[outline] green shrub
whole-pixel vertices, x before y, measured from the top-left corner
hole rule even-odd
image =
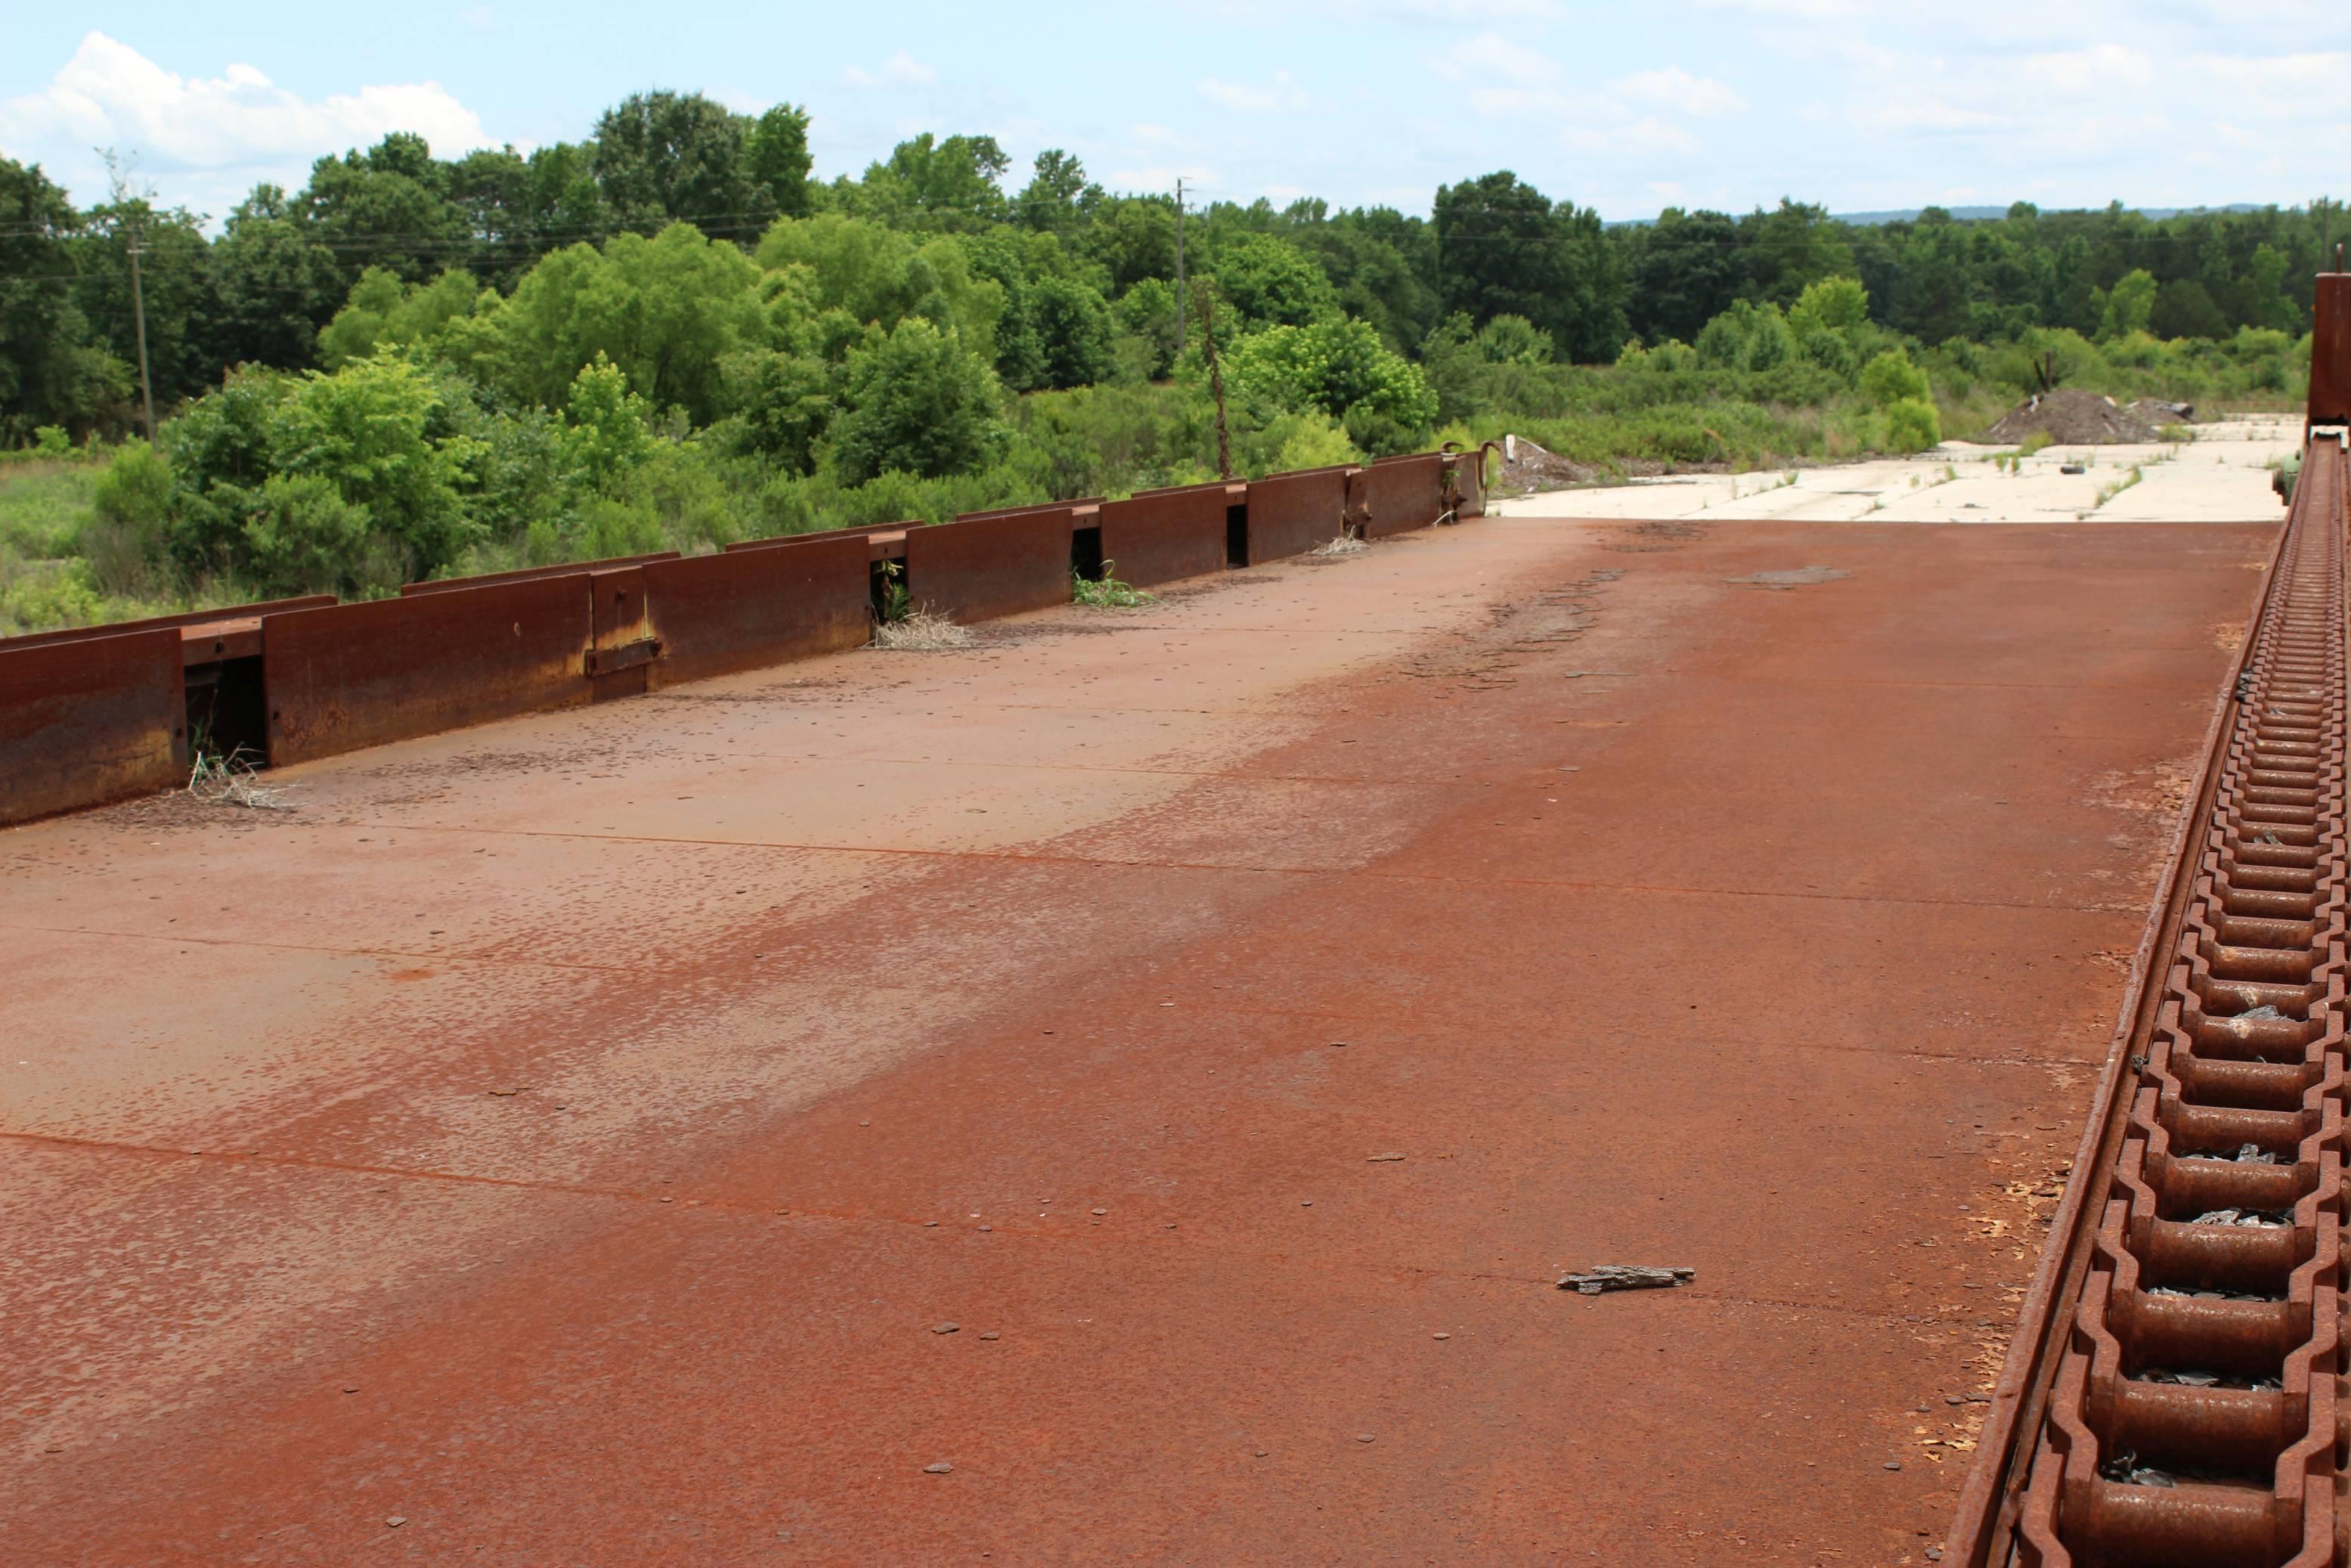
[[[926,477],[974,472],[1001,455],[1009,434],[997,417],[999,393],[994,372],[951,335],[921,318],[907,318],[877,343],[849,355],[843,409],[833,423],[833,452],[842,479],[858,485],[893,468]]]
[[[343,595],[367,595],[397,588],[404,563],[389,541],[374,538],[368,508],[347,500],[332,482],[318,475],[274,475],[246,500],[243,517],[245,571],[257,589],[271,596],[329,592]]]
[[[92,494],[92,517],[81,527],[78,546],[99,591],[113,596],[141,595],[153,591],[155,575],[166,559],[174,485],[172,471],[165,458],[143,441],[129,441],[97,476]]]
[[[1897,348],[1877,354],[1861,371],[1857,382],[1861,392],[1880,408],[1890,410],[1903,401],[1927,402],[1932,394],[1926,374],[1911,363],[1907,354]]]
[[[1939,418],[1933,405],[1921,397],[1904,397],[1893,402],[1886,411],[1887,445],[1894,451],[1913,454],[1928,450],[1938,444],[1941,439]]]

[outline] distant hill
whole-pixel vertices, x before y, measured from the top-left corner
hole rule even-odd
[[[1924,207],[1907,209],[1831,214],[1833,220],[1857,226],[1912,222],[1918,218]],[[2218,207],[2168,208],[2128,208],[2152,220],[2162,220],[2185,214],[2223,212],[2246,213],[2262,210],[2264,204],[2238,203]],[[1954,220],[1962,222],[1997,220],[2005,217],[2008,208],[2005,204],[1958,206],[1947,208]],[[1608,227],[1646,226],[1656,220],[1649,218],[1610,220]],[[2050,207],[2045,212],[2085,210]]]
[[[1868,225],[1915,221],[1924,209],[1914,209],[1839,214],[1831,214],[1838,221],[1855,225]],[[2167,219],[2186,213],[2226,212],[2236,213],[2259,211],[2262,204],[2242,203],[2219,207],[2169,208],[2129,208],[2152,220]],[[2005,205],[1954,206],[1947,209],[1956,221],[1996,220],[2004,217],[2009,208]],[[2079,209],[2048,208],[2049,211]]]

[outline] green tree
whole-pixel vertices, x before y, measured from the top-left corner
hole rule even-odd
[[[334,254],[340,272],[336,293],[340,296],[367,266],[381,267],[405,281],[420,281],[435,274],[470,240],[465,214],[446,196],[447,169],[434,160],[425,140],[412,133],[394,131],[369,151],[318,160],[301,201],[301,214],[307,233]]]
[[[808,144],[810,117],[803,108],[781,102],[762,112],[750,131],[748,150],[750,177],[767,191],[777,213],[788,216],[804,216],[810,211],[812,199],[810,178],[812,162]]]
[[[1551,335],[1562,355],[1577,362],[1614,361],[1628,332],[1621,258],[1608,242],[1596,213],[1549,199],[1506,170],[1453,186],[1438,188],[1434,214],[1444,308],[1466,312],[1480,323],[1500,313],[1520,315]]]
[[[819,445],[829,429],[838,407],[835,368],[816,358],[773,350],[755,350],[730,355],[722,364],[741,445],[793,474],[808,474],[816,465]]]
[[[1230,329],[1242,330],[1278,325],[1299,327],[1341,315],[1338,295],[1320,266],[1301,249],[1272,235],[1244,232],[1219,238],[1200,271],[1215,279],[1219,292],[1238,319]]]
[[[2102,342],[2113,341],[2147,329],[2159,288],[2152,274],[2145,268],[2137,268],[2119,278],[2103,299],[2097,339]]]
[[[1088,180],[1081,161],[1060,149],[1049,149],[1037,154],[1030,181],[1012,201],[1013,214],[1023,226],[1040,232],[1066,233],[1081,225],[1103,199],[1102,188]]]
[[[693,224],[709,237],[750,239],[763,230],[780,210],[772,177],[782,174],[790,161],[789,147],[777,146],[775,162],[763,171],[755,163],[754,122],[700,94],[658,90],[632,95],[599,118],[594,135],[596,177],[605,200],[622,227],[647,234],[675,223]]]
[[[479,535],[460,497],[477,444],[455,430],[444,390],[419,368],[397,357],[381,355],[349,363],[331,375],[311,371],[296,382],[277,409],[270,434],[271,465],[281,475],[311,475],[329,482],[347,503],[365,508],[372,524],[400,553],[407,576],[423,578],[450,561]]]
[[[765,342],[768,329],[756,265],[734,246],[707,240],[694,225],[679,223],[653,236],[619,234],[601,251],[581,244],[552,253],[531,269],[494,318],[498,377],[512,394],[551,408],[565,400],[579,371],[601,352],[657,407],[679,406],[697,423],[706,423],[723,410],[726,393],[719,364],[726,355]]]
[[[853,486],[894,470],[926,477],[976,471],[1000,454],[1009,434],[998,418],[999,389],[986,363],[926,319],[906,319],[879,342],[852,354],[848,359],[843,412],[834,421],[832,441],[840,476]]]
[[[314,361],[317,331],[346,294],[335,254],[311,237],[293,214],[282,189],[267,183],[258,185],[227,219],[222,237],[214,245],[212,271],[215,292],[209,363],[221,367],[250,362],[301,370]]]
[[[897,145],[887,161],[871,165],[860,183],[835,187],[849,210],[898,225],[973,233],[1008,218],[1009,206],[999,183],[1010,163],[993,136],[952,135],[942,140],[927,131]]]
[[[1744,277],[1738,224],[1725,214],[1703,210],[1692,213],[1668,206],[1647,229],[1632,231],[1631,243],[1637,246],[1630,265],[1629,328],[1646,342],[1693,341],[1705,324],[1727,309],[1739,295]]]
[[[842,311],[855,326],[874,325],[885,331],[908,316],[921,316],[958,332],[971,344],[992,342],[1006,303],[1003,288],[992,279],[976,276],[965,243],[952,236],[922,237],[893,230],[882,223],[829,211],[802,221],[778,223],[763,237],[757,253],[758,266],[771,272],[805,267],[809,279],[808,306],[816,312]]]
[[[643,462],[655,446],[645,402],[629,390],[625,374],[600,351],[593,361],[580,370],[573,382],[563,418],[563,447],[571,467],[588,483],[601,488]]]
[[[101,413],[127,398],[131,384],[127,365],[91,342],[88,323],[73,300],[74,260],[71,243],[80,222],[65,192],[47,180],[39,169],[0,157],[0,441],[13,445],[26,439],[37,425],[89,426]]]
[[[120,182],[110,199],[84,212],[74,246],[77,277],[73,296],[96,341],[128,366],[137,364],[138,331],[129,251],[140,246],[148,363],[159,416],[179,400],[207,387],[221,368],[211,358],[216,296],[211,274],[214,253],[197,217],[183,209],[158,211],[145,196],[124,188]]]
[[[1375,426],[1395,438],[1379,444],[1414,444],[1426,436],[1437,415],[1437,402],[1420,369],[1385,348],[1366,323],[1335,317],[1303,326],[1278,326],[1239,339],[1227,355],[1226,378],[1234,394],[1260,413],[1317,412],[1346,423],[1352,434],[1358,425]]]
[[[366,358],[381,347],[403,349],[434,340],[451,321],[472,315],[479,300],[481,289],[471,274],[456,268],[444,272],[429,284],[404,284],[384,268],[370,267],[353,286],[347,304],[319,334],[319,361],[330,371],[351,360]]]

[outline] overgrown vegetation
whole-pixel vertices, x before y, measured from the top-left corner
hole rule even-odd
[[[1072,573],[1072,601],[1079,605],[1092,608],[1134,608],[1155,602],[1157,597],[1118,580],[1114,575],[1115,561],[1105,560],[1102,564],[1102,575],[1098,579],[1090,579],[1080,573]]]
[[[1519,432],[1572,460],[1619,474],[1708,464],[1743,469],[1928,448],[1976,429],[2043,382],[2217,406],[2291,402],[2307,373],[2302,283],[2332,208],[2146,218],[2117,208],[1960,223],[1932,208],[1915,222],[1855,228],[1796,202],[1740,216],[1670,209],[1651,225],[1612,226],[1502,171],[1438,189],[1426,219],[1384,208],[1219,204],[1186,218],[1186,289],[1175,286],[1176,210],[1165,195],[1106,193],[1066,153],[1044,152],[1018,189],[992,137],[917,135],[857,177],[814,178],[805,115],[787,104],[750,119],[695,94],[646,92],[609,111],[585,141],[441,160],[410,134],[319,162],[300,193],[261,185],[218,228],[125,184],[81,208],[35,169],[0,159],[0,632],[287,592],[389,593],[402,580],[672,548],[700,552],[753,535],[901,520],[1213,478],[1220,463],[1202,326],[1214,314],[1235,471],[1306,467]],[[148,347],[162,428],[140,440],[127,249],[141,248]]]

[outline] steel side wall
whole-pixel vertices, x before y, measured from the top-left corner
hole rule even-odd
[[[592,622],[589,575],[574,574],[274,615],[263,621],[270,762],[279,766],[590,700],[584,667]]]
[[[622,569],[657,560],[678,559],[678,552],[673,550],[544,567],[518,569],[513,570],[451,580],[439,580],[402,584],[399,591],[403,597],[506,585],[513,583]]]
[[[2330,273],[2317,276],[2314,307],[2314,334],[2306,422],[2313,424],[2351,424],[2351,273]]]
[[[1273,476],[1249,482],[1247,492],[1248,561],[1252,565],[1303,553],[1339,537],[1343,529],[1348,479],[1347,469],[1333,468]]]
[[[33,647],[144,632],[162,628],[178,628],[238,619],[249,619],[278,612],[331,606],[339,601],[333,594],[319,594],[181,613],[115,623],[28,633],[0,640],[0,653]]]
[[[809,540],[786,548],[649,563],[643,569],[653,632],[663,646],[651,677],[655,686],[665,686],[862,646],[871,640],[869,549],[862,536]]]
[[[1225,485],[1218,484],[1160,492],[1102,504],[1099,514],[1102,553],[1117,580],[1144,586],[1223,570],[1227,563],[1226,528],[1228,502]]]
[[[1366,537],[1379,538],[1432,526],[1443,511],[1443,455],[1434,453],[1377,462],[1364,471],[1370,515]]]
[[[1064,505],[910,529],[906,537],[906,580],[911,601],[967,623],[1071,602],[1071,536],[1073,507]]]
[[[739,553],[811,542],[844,538],[866,538],[874,534],[915,528],[925,526],[918,520],[885,523],[768,537],[739,541],[723,547],[726,553]]]
[[[164,789],[183,781],[187,766],[182,639],[176,628],[159,629],[0,652],[0,825]]]

